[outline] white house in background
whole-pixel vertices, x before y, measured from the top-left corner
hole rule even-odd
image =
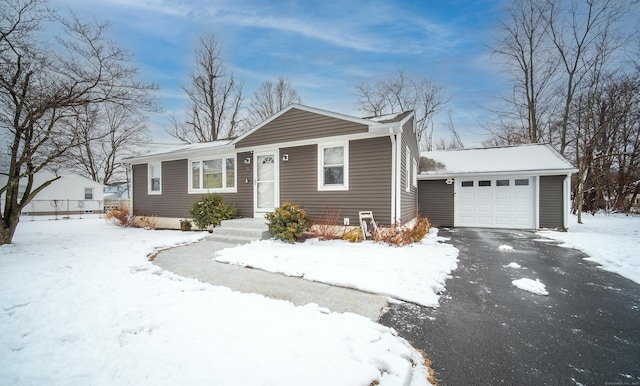
[[[103,211],[103,194],[104,187],[102,184],[76,174],[62,176],[40,192],[23,210],[23,214],[36,215],[68,214],[99,213]],[[54,178],[56,174],[46,171],[40,171],[34,177],[34,187],[38,187],[43,183]],[[20,196],[26,190],[27,179],[21,179],[19,186]],[[3,186],[6,182],[7,176],[0,176],[0,182]],[[4,208],[4,194],[1,200]]]

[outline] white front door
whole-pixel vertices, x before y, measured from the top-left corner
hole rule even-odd
[[[255,185],[254,194],[254,212],[255,217],[263,216],[267,212],[271,212],[279,205],[278,172],[278,151],[272,151],[270,152],[254,153],[254,163],[255,161],[254,176]]]

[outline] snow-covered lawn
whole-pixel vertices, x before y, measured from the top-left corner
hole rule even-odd
[[[437,306],[440,292],[444,291],[446,278],[457,266],[457,258],[459,251],[450,244],[442,243],[445,239],[437,236],[437,229],[433,229],[431,233],[420,243],[398,248],[369,241],[355,244],[340,240],[332,241],[307,240],[303,243],[295,245],[273,240],[256,241],[245,245],[217,252],[215,257],[217,261],[252,267],[293,276],[303,277],[309,280],[347,287],[380,294],[394,298],[427,306]]]
[[[579,249],[589,256],[588,260],[595,262],[601,265],[603,269],[617,273],[635,282],[640,284],[640,216],[609,215],[601,214],[594,215],[583,214],[583,224],[578,224],[575,216],[570,217],[570,228],[568,232],[543,231],[536,233],[543,237],[555,239],[563,242],[563,246]]]
[[[287,302],[268,299],[259,295],[237,293],[172,274],[152,265],[146,257],[156,249],[197,240],[203,234],[118,228],[99,219],[25,222],[20,223],[13,245],[0,246],[0,385],[369,385],[376,381],[381,385],[426,385],[427,371],[418,352],[392,330],[353,314],[330,313],[314,305],[296,307]],[[394,255],[399,250],[388,248]],[[419,246],[427,253],[430,248]]]

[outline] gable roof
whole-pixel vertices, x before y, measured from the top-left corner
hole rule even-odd
[[[549,174],[558,173],[563,174],[572,173],[577,171],[568,161],[549,145],[545,144],[530,144],[532,145],[513,146],[490,148],[462,149],[462,150],[422,152],[420,161],[418,178],[426,179],[437,176],[439,177],[459,175],[482,174],[513,174],[517,173],[542,174]]]
[[[168,146],[164,146],[155,149],[143,155],[123,159],[123,161],[132,164],[153,161],[164,161],[180,159],[201,154],[208,154],[213,151],[223,152],[224,151],[231,151],[240,146],[240,142],[254,133],[285,114],[294,109],[321,115],[353,123],[359,125],[363,125],[365,132],[374,135],[386,135],[392,129],[396,132],[401,132],[403,124],[416,114],[412,111],[408,111],[364,118],[360,118],[344,114],[298,104],[292,104],[272,116],[259,124],[250,130],[235,138],[203,143],[198,143]]]

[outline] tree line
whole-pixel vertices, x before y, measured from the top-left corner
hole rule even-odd
[[[490,135],[485,145],[508,145],[528,143],[549,143],[561,154],[568,158],[578,170],[572,181],[573,212],[581,218],[582,211],[595,212],[599,210],[629,212],[639,193],[640,177],[640,93],[640,58],[638,4],[635,0],[512,0],[498,23],[496,37],[491,46],[492,52],[502,65],[512,92],[501,98],[501,103],[494,110],[497,120],[487,125]]]

